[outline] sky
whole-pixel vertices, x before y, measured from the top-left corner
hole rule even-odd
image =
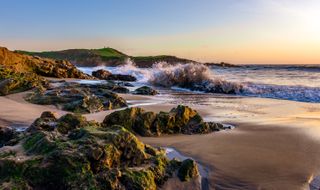
[[[24,50],[35,51],[58,50],[76,48],[90,48],[112,47],[131,55],[172,55],[204,62],[227,62],[239,64],[320,64],[320,0],[314,0],[27,0],[9,0],[1,2],[0,11],[0,46],[7,47],[12,50]]]

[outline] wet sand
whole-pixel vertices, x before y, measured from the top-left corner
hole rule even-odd
[[[308,182],[312,175],[319,175],[320,163],[320,105],[288,101],[256,98],[243,98],[226,96],[206,97],[186,95],[179,95],[175,97],[160,96],[152,97],[129,95],[122,95],[134,106],[138,105],[149,111],[168,111],[177,104],[184,103],[198,110],[200,114],[208,120],[234,124],[238,127],[233,130],[203,135],[182,135],[153,138],[141,138],[144,142],[157,146],[174,147],[183,154],[194,158],[210,169],[209,176],[209,184],[212,189],[308,189]],[[56,111],[59,115],[66,113],[51,106],[34,105],[24,101],[22,97],[25,93],[21,93],[0,98],[0,125],[9,126],[30,125],[35,118],[39,117],[44,110]],[[109,111],[92,114],[87,114],[86,118],[102,121]]]

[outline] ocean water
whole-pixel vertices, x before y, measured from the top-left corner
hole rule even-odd
[[[126,65],[118,67],[107,67],[103,66],[95,67],[83,67],[79,69],[86,73],[91,74],[92,70],[105,69],[118,74],[127,74],[134,75],[138,80],[134,85],[147,85],[171,91],[183,91],[187,90],[196,93],[210,93],[217,89],[222,89],[221,92],[230,92],[236,95],[241,96],[259,97],[281,99],[294,101],[320,103],[320,66],[314,65],[310,66],[296,65],[247,65],[240,67],[235,67],[225,68],[213,66],[207,66],[196,64],[178,64],[173,66],[165,63],[154,64],[153,68],[138,68],[129,60]]]

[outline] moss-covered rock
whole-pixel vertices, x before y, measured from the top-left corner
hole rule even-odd
[[[88,123],[84,117],[80,115],[68,114],[67,114],[63,116],[57,121],[57,129],[60,133],[67,134],[68,132],[78,128],[82,128],[89,124]]]
[[[178,177],[179,177],[181,181],[189,181],[191,179],[199,176],[199,173],[197,165],[195,161],[190,159],[187,159],[183,161],[179,170],[178,171]]]
[[[112,112],[112,113],[105,117],[103,124],[106,127],[110,127],[114,125],[120,125],[131,131],[133,131],[132,127],[134,126],[136,121],[137,117],[141,115],[144,111],[142,108],[134,107],[130,108],[128,108],[124,110]]]
[[[95,122],[87,121],[83,116],[68,114],[57,119],[56,114],[49,112],[44,112],[30,127],[21,137],[18,146],[22,145],[22,149],[19,153],[19,157],[24,159],[15,159],[15,153],[6,152],[0,148],[0,168],[0,189],[10,188],[25,189],[128,189],[158,189],[171,175],[171,166],[163,151],[144,144],[127,129],[118,125],[114,125],[107,128],[102,128]],[[50,121],[53,128],[42,127],[48,125]]]
[[[150,87],[146,86],[141,86],[143,87],[138,88],[133,92],[134,94],[145,95],[157,95],[158,93],[158,92]]]
[[[73,112],[78,113],[92,113],[101,111],[106,110],[115,109],[127,106],[126,102],[123,98],[108,89],[118,88],[118,86],[108,85],[83,85],[75,83],[63,83],[59,85],[61,86],[49,88],[43,91],[38,90],[30,93],[26,99],[31,102],[36,104],[49,105],[54,105],[64,110]]]
[[[47,81],[43,78],[35,74],[30,72],[28,73],[24,73],[18,72],[15,70],[11,68],[5,66],[1,66],[1,63],[0,65],[0,95],[6,95],[14,93],[20,92],[31,89],[35,87],[40,87],[45,86],[47,85]]]
[[[149,170],[144,170],[136,171],[132,170],[128,170],[124,172],[122,177],[121,178],[121,182],[125,185],[127,189],[144,190],[156,190],[157,188],[156,184],[154,180],[154,174]]]
[[[114,112],[106,116],[103,122],[102,126],[106,128],[118,124],[124,126],[125,128],[142,136],[158,136],[162,134],[176,134],[180,133],[187,134],[203,134],[223,129],[222,124],[211,122],[204,122],[201,116],[194,110],[187,106],[180,105],[174,108],[169,112],[160,112],[157,114],[153,112],[147,112],[140,108],[132,107],[134,108],[128,108],[124,110]]]

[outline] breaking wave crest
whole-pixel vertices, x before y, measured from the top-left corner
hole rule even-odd
[[[152,68],[137,68],[131,60],[127,60],[127,64],[119,67],[109,67],[79,68],[90,75],[93,70],[106,69],[116,74],[129,74],[135,76],[140,84],[146,84],[170,88],[174,88],[176,87],[188,89],[194,91],[200,91],[210,93],[219,93],[234,94],[255,97],[260,97],[282,99],[306,102],[320,102],[320,87],[311,87],[291,85],[278,85],[247,82],[232,82],[215,75],[211,69],[205,65],[192,63],[184,64],[177,64],[173,65],[162,62],[154,64]]]
[[[154,65],[148,81],[150,83],[157,86],[171,87],[175,86],[178,87],[187,88],[193,90],[208,92],[223,93],[238,93],[242,90],[242,85],[232,82],[228,82],[214,77],[212,72],[206,65],[192,63],[171,65],[163,62],[161,62]]]

